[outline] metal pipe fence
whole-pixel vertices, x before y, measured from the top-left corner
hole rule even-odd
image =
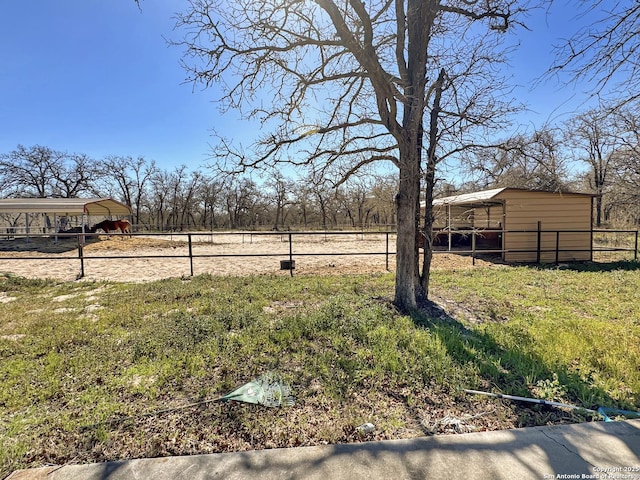
[[[385,270],[390,271],[390,261],[396,253],[391,244],[395,239],[396,231],[388,230],[383,232],[351,231],[241,232],[133,233],[132,237],[158,238],[186,245],[186,253],[160,254],[110,254],[106,255],[86,254],[85,245],[100,234],[80,233],[57,233],[57,241],[70,243],[67,251],[77,250],[76,257],[80,265],[79,279],[86,275],[86,260],[154,259],[184,259],[188,262],[190,275],[194,275],[194,264],[199,259],[211,258],[266,257],[280,258],[280,270],[287,270],[293,275],[296,259],[308,257],[369,256],[384,257]],[[502,234],[525,234],[537,236],[535,248],[505,250],[502,246],[495,248],[479,245],[477,240],[487,235],[488,230],[454,230],[445,232],[450,240],[452,233],[470,236],[470,247],[434,246],[433,254],[451,253],[471,256],[474,265],[476,258],[489,255],[502,256],[506,253],[535,253],[538,264],[545,254],[552,254],[556,264],[560,262],[561,254],[567,252],[590,252],[590,258],[607,252],[625,256],[621,259],[638,261],[639,231],[633,230],[495,230]],[[276,239],[286,247],[276,252],[265,243],[265,251],[234,253],[225,252],[213,253],[198,252],[196,247],[203,244],[215,244],[222,238],[235,238],[240,244],[260,245],[265,238]],[[305,239],[337,245],[340,237],[354,243],[372,238],[380,242],[380,248],[367,251],[341,251],[335,249],[319,252],[309,252],[297,248]],[[563,235],[590,233],[592,239],[591,248],[560,248]],[[11,260],[69,260],[73,257],[50,254],[34,256],[20,254],[0,257],[0,261]],[[15,237],[11,242],[32,242],[39,238],[54,242],[54,235],[33,234],[25,238]],[[551,244],[542,240],[552,238]],[[0,244],[8,241],[0,239]]]
[[[540,228],[534,230],[516,230],[476,229],[460,230],[450,229],[434,232],[434,237],[439,234],[446,238],[446,245],[434,246],[434,253],[445,251],[472,256],[474,260],[479,255],[493,254],[503,256],[507,254],[535,254],[535,262],[524,263],[561,263],[561,254],[566,253],[574,254],[589,253],[590,260],[604,259],[604,253],[616,253],[619,257],[612,260],[629,260],[638,261],[639,249],[639,230],[606,230],[602,229],[580,230],[544,230]],[[478,239],[499,234],[501,239],[506,234],[513,235],[524,235],[535,239],[534,246],[530,248],[505,248],[500,239],[500,246],[488,247],[478,247]],[[588,234],[590,238],[590,248],[584,248],[573,246],[562,248],[562,241],[578,234]],[[456,235],[466,237],[465,246],[452,247],[452,240]],[[553,257],[553,262],[543,262],[542,258]]]
[[[295,265],[294,257],[361,256],[384,256],[386,270],[390,270],[390,259],[395,253],[390,247],[395,231],[355,231],[255,232],[202,232],[132,233],[131,237],[153,238],[186,244],[186,253],[158,254],[116,254],[98,255],[85,252],[85,247],[92,239],[105,234],[77,233],[58,233],[55,240],[74,241],[80,268],[79,279],[86,275],[86,261],[91,260],[156,259],[183,259],[188,260],[190,275],[194,276],[194,263],[197,259],[214,258],[278,257],[285,260],[281,260],[281,270],[288,270],[292,276]],[[308,237],[318,238],[320,242],[331,243],[332,237],[349,237],[349,242],[357,242],[376,236],[380,241],[381,249],[374,251],[362,251],[352,252],[332,250],[323,252],[308,252],[295,250],[296,238],[301,239]],[[226,237],[236,237],[240,244],[259,245],[264,238],[275,238],[287,246],[286,251],[269,251],[234,253],[199,253],[194,247],[204,244],[216,244],[216,240]],[[48,254],[35,257],[24,255],[0,256],[0,260],[69,260],[70,256],[64,256]],[[21,239],[17,237],[11,241],[33,242],[39,238],[54,241],[53,235],[34,234]],[[112,233],[111,236],[121,237],[121,233]],[[125,239],[129,236],[124,234]]]

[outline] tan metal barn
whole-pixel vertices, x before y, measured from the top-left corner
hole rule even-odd
[[[593,194],[538,191],[514,188],[500,188],[447,197],[434,200],[434,247],[445,245],[450,249],[457,242],[460,246],[477,251],[500,251],[504,261],[550,263],[560,261],[583,261],[592,259],[592,210]]]

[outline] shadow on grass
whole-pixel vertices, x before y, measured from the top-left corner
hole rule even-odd
[[[415,323],[428,329],[440,339],[453,359],[462,364],[470,364],[474,366],[483,380],[479,386],[467,385],[460,387],[510,395],[571,403],[577,407],[594,410],[601,406],[617,408],[621,407],[603,390],[594,386],[564,366],[548,366],[539,356],[526,352],[524,348],[506,348],[499,344],[491,335],[469,327],[457,319],[444,308],[436,303],[431,302],[411,315]],[[516,333],[518,346],[526,346],[534,341],[526,331],[522,330]],[[592,415],[577,409],[571,412],[576,416],[575,421],[601,419],[599,415]],[[539,388],[545,391],[547,397],[554,396],[553,393],[561,394],[563,398],[538,398],[531,389],[541,382]],[[526,402],[517,402],[518,406],[536,411],[542,408],[551,408]],[[551,409],[561,414],[557,417],[567,419],[560,410]],[[534,422],[523,426],[535,426]]]
[[[497,265],[504,265],[516,267],[527,267],[539,270],[555,270],[559,269],[582,272],[606,272],[618,270],[629,271],[640,270],[640,260],[593,261],[578,261],[572,262],[546,263],[507,262],[498,257],[500,256],[477,254],[475,258]],[[462,256],[472,256],[469,254],[458,254]]]
[[[556,269],[560,268],[566,270],[581,272],[607,272],[619,270],[626,271],[633,271],[640,270],[640,261],[630,260],[619,260],[621,261],[607,262],[581,262],[563,263],[559,266],[554,264],[540,265],[535,265],[536,268],[543,270]]]

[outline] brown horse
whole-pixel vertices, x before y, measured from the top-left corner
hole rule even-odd
[[[95,233],[99,229],[103,230],[104,232],[108,234],[112,231],[120,230],[122,234],[128,233],[131,238],[131,225],[129,221],[124,219],[123,219],[113,221],[111,220],[105,220],[95,225],[90,229],[91,233]]]

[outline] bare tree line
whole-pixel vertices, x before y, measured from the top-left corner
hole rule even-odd
[[[215,229],[267,229],[278,230],[297,229],[362,228],[367,227],[392,228],[396,221],[394,199],[397,188],[395,177],[388,175],[358,176],[337,187],[300,178],[294,178],[275,170],[261,179],[255,180],[246,175],[208,174],[198,170],[191,171],[183,165],[167,170],[159,167],[156,162],[143,157],[111,156],[97,160],[82,154],[62,152],[43,146],[26,147],[19,145],[14,151],[0,155],[0,198],[38,197],[42,198],[111,197],[131,207],[134,224],[140,229],[160,230]]]
[[[0,197],[78,197],[109,196],[126,204],[133,209],[133,221],[140,229],[167,230],[204,229],[271,229],[275,230],[328,228],[394,227],[396,222],[395,199],[398,181],[393,174],[359,173],[337,187],[308,176],[289,176],[275,169],[256,180],[244,174],[209,174],[199,170],[190,171],[184,164],[167,171],[144,157],[112,156],[97,160],[82,154],[61,152],[42,146],[26,147],[19,145],[14,151],[0,155]],[[594,226],[599,227],[637,227],[640,223],[640,124],[637,104],[632,103],[614,109],[604,106],[579,113],[560,125],[547,125],[532,133],[506,138],[497,145],[471,148],[460,154],[460,162],[467,177],[457,183],[441,180],[437,182],[436,195],[461,193],[489,188],[512,187],[556,191],[577,191],[595,193]]]
[[[497,146],[490,148],[474,149],[465,155],[464,162],[469,178],[457,191],[469,191],[486,188],[503,187],[516,187],[555,191],[577,191],[595,194],[594,226],[637,227],[640,223],[640,152],[640,126],[637,102],[614,108],[606,105],[579,113],[562,123],[554,126],[547,125],[532,133],[506,139]]]

